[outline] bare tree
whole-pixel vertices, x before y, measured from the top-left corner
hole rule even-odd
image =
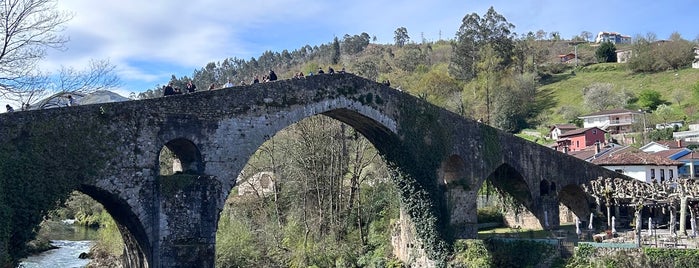
[[[4,97],[8,95],[26,94],[28,91],[30,96],[36,87],[37,79],[42,79],[35,77],[36,64],[45,56],[47,48],[62,49],[68,38],[59,34],[64,30],[64,24],[72,18],[72,14],[56,10],[56,0],[0,0],[0,29],[2,36],[0,36],[0,96]]]
[[[36,73],[23,78],[23,82],[15,87],[9,88],[4,92],[3,97],[14,102],[21,103],[32,104],[51,95],[60,96],[79,93],[84,94],[90,93],[98,90],[114,88],[120,86],[121,82],[115,72],[116,67],[107,60],[91,60],[88,67],[83,70],[77,70],[71,67],[61,67],[57,74],[47,73]]]

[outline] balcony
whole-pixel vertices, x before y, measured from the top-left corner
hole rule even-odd
[[[609,126],[615,126],[630,125],[634,123],[635,121],[632,119],[621,119],[619,120],[610,120],[609,122]]]

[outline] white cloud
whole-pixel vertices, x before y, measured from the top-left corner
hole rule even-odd
[[[527,0],[516,2],[501,0],[482,2],[455,0],[428,1],[404,0],[309,1],[293,0],[233,1],[206,0],[202,1],[166,0],[143,1],[139,0],[105,1],[77,0],[59,0],[59,8],[75,13],[74,19],[68,22],[66,34],[71,40],[63,52],[52,51],[42,66],[51,71],[62,65],[80,68],[92,59],[108,59],[117,66],[124,80],[158,81],[169,78],[169,74],[188,75],[192,73],[175,73],[175,70],[191,70],[203,67],[206,63],[232,57],[247,59],[258,56],[266,50],[280,51],[284,49],[292,50],[307,44],[314,46],[331,41],[334,35],[340,38],[345,34],[357,34],[364,32],[377,37],[379,43],[393,43],[393,31],[399,27],[406,27],[412,40],[420,43],[421,34],[428,40],[453,38],[464,16],[471,13],[484,14],[490,5],[518,27],[514,30],[519,33],[541,29],[560,32],[565,39],[585,29],[595,33],[602,21],[612,30],[621,30],[619,24],[613,24],[613,17],[587,9],[600,5],[601,0],[590,0],[571,11],[569,3],[546,0]],[[692,39],[696,32],[683,35]],[[620,20],[632,21],[621,14]],[[653,29],[639,31],[644,33]]]

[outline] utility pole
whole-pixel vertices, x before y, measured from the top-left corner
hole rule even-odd
[[[639,112],[642,112],[643,120],[643,129],[642,134],[643,140],[643,144],[644,146],[647,142],[646,141],[646,129],[647,131],[646,122],[646,111],[641,109],[640,108]]]
[[[575,63],[575,67],[578,67],[578,59],[577,48],[579,44],[587,42],[588,41],[569,41],[568,43],[569,45],[573,45],[574,47]]]

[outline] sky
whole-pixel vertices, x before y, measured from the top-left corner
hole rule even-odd
[[[456,0],[367,0],[333,1],[267,0],[252,1],[178,0],[108,0],[104,1],[84,0],[57,0],[57,8],[72,13],[74,17],[67,23],[64,33],[70,40],[63,51],[50,50],[40,69],[55,73],[61,66],[84,70],[91,59],[99,60],[106,59],[116,66],[116,71],[123,85],[115,91],[127,97],[130,92],[140,92],[167,83],[172,75],[191,77],[195,69],[200,69],[208,63],[234,57],[248,60],[252,57],[258,58],[265,50],[280,52],[285,49],[292,51],[307,44],[312,46],[330,43],[334,37],[342,38],[345,34],[355,35],[365,32],[382,44],[393,43],[394,30],[405,26],[412,41],[447,39],[454,38],[464,16],[473,13],[483,15],[491,5],[515,27],[514,32],[521,34],[542,29],[547,32],[558,31],[565,40],[586,31],[595,34],[600,31],[613,31],[632,36],[654,32],[660,39],[667,38],[673,32],[679,32],[685,39],[693,40],[699,36],[699,6],[695,0],[650,1],[646,0],[598,0],[576,1],[544,0],[502,0],[480,1]]]

